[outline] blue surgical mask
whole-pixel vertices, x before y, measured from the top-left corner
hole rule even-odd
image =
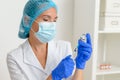
[[[50,41],[55,37],[56,33],[56,22],[39,22],[41,23],[37,23],[39,24],[39,28],[38,32],[35,32],[35,35],[38,40],[43,43],[46,43]],[[32,30],[34,33],[33,29]]]

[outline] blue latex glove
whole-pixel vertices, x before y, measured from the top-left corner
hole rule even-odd
[[[67,78],[72,75],[72,74],[74,67],[74,62],[72,58],[71,59],[71,55],[68,56],[60,62],[58,66],[52,71],[52,80],[62,80],[63,78]]]
[[[85,42],[81,40],[78,41],[78,51],[76,59],[75,58],[76,64],[76,68],[79,69],[84,69],[86,64],[86,60],[87,62],[89,60],[91,56],[92,50],[91,38],[89,33],[87,33],[86,36],[86,42]]]

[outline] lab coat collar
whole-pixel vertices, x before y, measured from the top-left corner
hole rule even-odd
[[[22,48],[23,50],[23,57],[24,63],[26,63],[27,64],[35,67],[42,70],[42,66],[41,68],[40,65],[31,47],[28,40],[23,44]]]
[[[56,67],[54,67],[55,65],[54,61],[56,60],[55,54],[56,52],[56,46],[54,42],[55,41],[50,41],[48,44],[48,51],[46,65],[44,70],[41,64],[40,64],[32,49],[30,45],[28,39],[25,43],[24,45],[23,43],[23,48],[24,62],[25,63],[29,65],[33,66],[39,69],[48,74],[50,74],[52,69]]]

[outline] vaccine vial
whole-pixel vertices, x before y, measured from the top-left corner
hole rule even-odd
[[[80,40],[84,41],[85,43],[86,41],[86,34],[82,34],[82,37],[81,35]]]
[[[79,39],[80,40],[84,41],[85,43],[86,41],[86,34],[82,34]],[[74,50],[74,52],[77,52],[77,46]]]

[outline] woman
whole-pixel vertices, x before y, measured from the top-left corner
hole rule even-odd
[[[86,43],[81,40],[78,41],[78,51],[77,56],[75,59],[75,64],[74,61],[71,57],[72,53],[72,51],[71,46],[69,42],[65,41],[55,41],[53,40],[56,34],[56,24],[55,26],[58,17],[57,16],[57,7],[55,3],[51,0],[29,0],[25,6],[21,23],[19,33],[19,37],[23,39],[29,38],[26,41],[16,49],[10,52],[7,56],[7,61],[8,67],[10,74],[12,80],[83,80],[82,77],[82,71],[84,70],[86,62],[87,61],[89,60],[92,52],[91,42],[90,35],[88,34],[86,34],[87,41]]]

